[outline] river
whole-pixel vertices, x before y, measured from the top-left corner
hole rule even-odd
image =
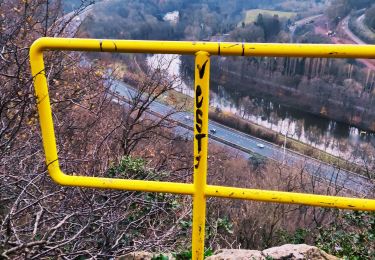
[[[251,122],[268,128],[287,136],[320,149],[329,153],[354,162],[360,163],[364,163],[360,158],[362,149],[374,149],[375,145],[375,137],[374,133],[365,132],[355,127],[291,108],[261,97],[251,96],[239,96],[229,92],[222,86],[211,81],[210,105],[225,112],[235,114]],[[180,76],[181,59],[179,55],[167,55],[158,54],[147,57],[147,62],[150,67],[154,67],[158,64],[165,68],[170,76],[178,79],[174,85],[176,90],[192,97],[194,94],[192,80],[182,80]]]

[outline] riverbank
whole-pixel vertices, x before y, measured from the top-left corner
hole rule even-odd
[[[333,84],[329,85],[319,80],[315,83],[311,85],[308,84],[308,79],[303,77],[299,80],[302,82],[306,81],[306,84],[296,83],[285,84],[272,82],[271,80],[262,79],[255,77],[241,74],[235,71],[224,70],[220,70],[220,78],[213,79],[214,83],[222,86],[229,92],[234,89],[243,96],[250,92],[255,96],[264,97],[282,104],[307,113],[353,126],[371,132],[375,131],[375,115],[371,108],[372,101],[368,94],[359,95],[354,98],[343,99],[341,86]]]

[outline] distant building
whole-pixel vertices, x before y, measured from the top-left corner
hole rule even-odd
[[[163,20],[165,21],[169,21],[171,24],[176,25],[179,19],[179,11],[176,10],[176,11],[169,12],[164,15]]]

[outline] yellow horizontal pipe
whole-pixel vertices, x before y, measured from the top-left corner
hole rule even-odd
[[[254,56],[269,56],[274,57],[278,56],[301,57],[315,57],[338,58],[375,58],[375,45],[335,44],[307,44],[263,43],[241,43],[219,42],[197,42],[175,41],[159,41],[127,40],[111,40],[91,39],[69,38],[56,38],[42,37],[34,42],[31,48],[38,52],[46,50],[94,51],[97,52],[115,52],[138,53],[155,53],[178,54],[186,54],[193,55],[199,51],[207,52],[211,55]]]
[[[371,211],[375,211],[375,200],[322,195],[267,190],[239,188],[210,185],[206,185],[204,194],[209,197],[219,197],[233,199],[242,199],[268,202],[281,203],[300,204],[312,206]],[[190,195],[194,195],[194,185],[187,183],[160,182],[156,181],[136,180],[109,178],[81,176],[73,176],[64,174],[59,168],[49,168],[50,177],[58,184],[66,186],[77,186],[91,188],[112,189],[151,192],[157,192],[179,194]]]
[[[254,189],[239,188],[210,185],[206,185],[204,194],[209,197],[219,197],[233,199],[240,199],[278,203],[303,204],[303,205],[345,209],[356,210],[375,211],[375,200],[371,199],[350,198],[345,197],[321,195],[301,193]],[[185,183],[161,182],[156,181],[136,180],[109,178],[81,176],[73,176],[64,174],[59,168],[50,168],[49,171],[52,179],[58,184],[66,186],[76,186],[90,188],[112,189],[151,192],[157,192],[190,195],[194,195],[194,185]]]
[[[249,189],[229,187],[209,185],[207,185],[205,192],[206,196],[215,197],[219,197],[237,199],[242,199],[268,202],[281,203],[300,204],[312,206],[347,209],[356,210],[375,211],[375,200],[343,197],[311,194],[290,192],[273,191],[269,190]]]
[[[63,173],[60,169],[56,168],[48,170],[52,179],[57,183],[64,186],[76,186],[90,188],[112,189],[136,191],[153,192],[169,193],[180,194],[192,195],[194,193],[194,189],[193,184],[185,183],[163,182],[158,181],[138,180],[129,179],[107,178],[100,177],[78,176],[67,175]]]

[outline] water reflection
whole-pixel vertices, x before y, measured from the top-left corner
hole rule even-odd
[[[223,86],[216,83],[212,78],[210,87],[211,91],[210,105],[222,111],[235,114],[251,122],[268,128],[287,136],[308,144],[335,155],[350,160],[355,160],[351,157],[359,147],[368,144],[375,147],[375,138],[373,133],[360,134],[361,132],[358,128],[342,123],[308,113],[286,106],[280,104],[271,98],[254,96],[237,91],[233,91],[235,86]],[[147,60],[150,67],[157,62],[164,59],[164,63],[169,65],[166,68],[171,76],[180,76],[181,59],[179,55],[159,55],[151,55]],[[194,96],[192,79],[188,83],[181,81],[175,89],[189,96]]]
[[[335,155],[343,157],[346,159],[352,159],[352,152],[359,146],[368,143],[374,146],[375,140],[373,133],[360,134],[360,130],[355,127],[307,113],[290,107],[284,106],[276,102],[263,97],[259,97],[248,95],[241,95],[227,91],[225,86],[219,85],[211,81],[212,98],[211,96],[211,106],[215,107],[225,112],[230,112],[259,125],[263,126],[318,148]]]

